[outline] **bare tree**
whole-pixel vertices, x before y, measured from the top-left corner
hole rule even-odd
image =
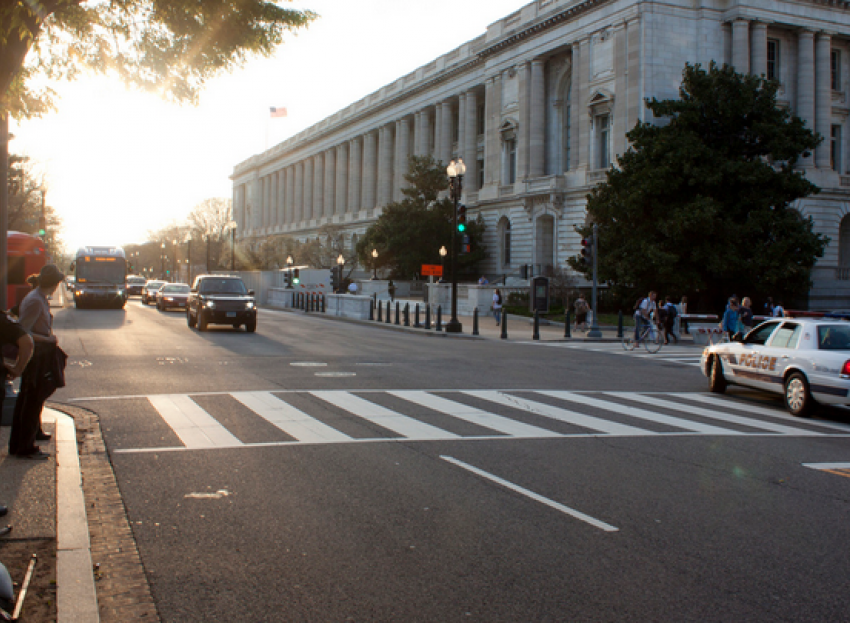
[[[225,257],[225,252],[229,250],[226,243],[230,235],[230,223],[232,219],[232,200],[223,198],[211,198],[203,201],[194,207],[186,219],[193,240],[204,241],[206,245],[207,261],[207,268],[211,270],[230,266],[229,258]]]

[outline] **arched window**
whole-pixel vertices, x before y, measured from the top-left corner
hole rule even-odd
[[[499,238],[499,246],[500,268],[509,267],[511,263],[511,225],[510,221],[506,216],[500,219],[498,226]]]

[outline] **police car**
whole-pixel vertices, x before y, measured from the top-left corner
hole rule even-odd
[[[704,350],[701,359],[701,369],[709,380],[709,390],[723,394],[728,384],[745,386],[783,395],[787,409],[794,416],[808,416],[818,404],[839,405],[850,405],[850,322],[837,318],[778,318],[762,323],[750,331],[742,340],[711,345]]]

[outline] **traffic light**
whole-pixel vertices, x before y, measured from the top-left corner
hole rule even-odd
[[[44,237],[46,234],[46,219],[44,216],[40,216],[42,217],[39,217],[38,226],[39,229],[38,234],[40,237]]]
[[[293,271],[292,284],[296,285],[300,284],[300,270],[296,267]]]
[[[581,262],[586,265],[590,266],[593,262],[594,249],[593,242],[592,238],[583,238],[581,242],[582,247],[581,252]]]
[[[457,222],[457,231],[461,233],[465,232],[467,227],[467,207],[461,203],[458,207]]]
[[[330,271],[330,276],[329,280],[330,286],[332,291],[336,291],[337,287],[336,278],[336,274],[337,272],[335,268],[331,268]]]

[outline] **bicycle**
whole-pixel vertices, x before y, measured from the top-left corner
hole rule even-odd
[[[642,343],[647,351],[653,354],[658,352],[663,344],[663,333],[655,327],[654,323],[646,323],[640,330],[639,339],[636,341],[634,337],[634,332],[630,331],[623,337],[622,342],[623,348],[628,351],[633,350]]]

